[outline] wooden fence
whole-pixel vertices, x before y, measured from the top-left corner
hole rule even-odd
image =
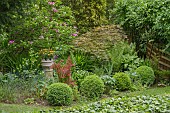
[[[155,57],[158,61],[158,69],[163,70],[170,70],[170,53],[166,53],[153,46],[153,44],[149,43],[147,45],[147,58],[151,59],[155,59]]]

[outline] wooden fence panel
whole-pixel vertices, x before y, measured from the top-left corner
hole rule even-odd
[[[151,43],[148,43],[147,48],[147,58],[152,59],[153,59],[157,58],[158,60],[158,69],[163,70],[170,70],[170,54],[168,53],[166,53],[153,46]]]

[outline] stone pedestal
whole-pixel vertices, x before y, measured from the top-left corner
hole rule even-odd
[[[44,72],[46,76],[46,78],[51,79],[49,78],[53,78],[53,69],[50,69],[50,67],[53,63],[54,62],[53,59],[45,59],[47,60],[43,59],[42,61],[42,65]]]

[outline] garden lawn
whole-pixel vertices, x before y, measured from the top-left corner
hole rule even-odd
[[[120,92],[119,91],[118,96],[133,96],[148,95],[170,95],[170,86],[166,86],[168,87],[156,87],[142,90],[142,91],[127,92]]]
[[[18,104],[8,104],[0,103],[0,113],[38,113],[41,109],[48,110],[51,108],[46,106],[41,107],[43,106],[30,105]]]

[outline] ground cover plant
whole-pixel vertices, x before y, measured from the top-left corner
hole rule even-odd
[[[51,112],[56,113],[62,112],[67,113],[75,113],[73,112],[82,113],[90,113],[99,112],[116,113],[122,113],[124,112],[129,113],[144,112],[153,113],[151,112],[162,113],[166,113],[170,112],[170,96],[156,96],[150,95],[152,96],[148,96],[142,95],[144,96],[128,97],[125,96],[117,98],[112,98],[107,100],[95,102],[82,107],[75,107],[64,110],[54,110]],[[47,113],[45,112],[41,111],[43,112],[41,113]]]

